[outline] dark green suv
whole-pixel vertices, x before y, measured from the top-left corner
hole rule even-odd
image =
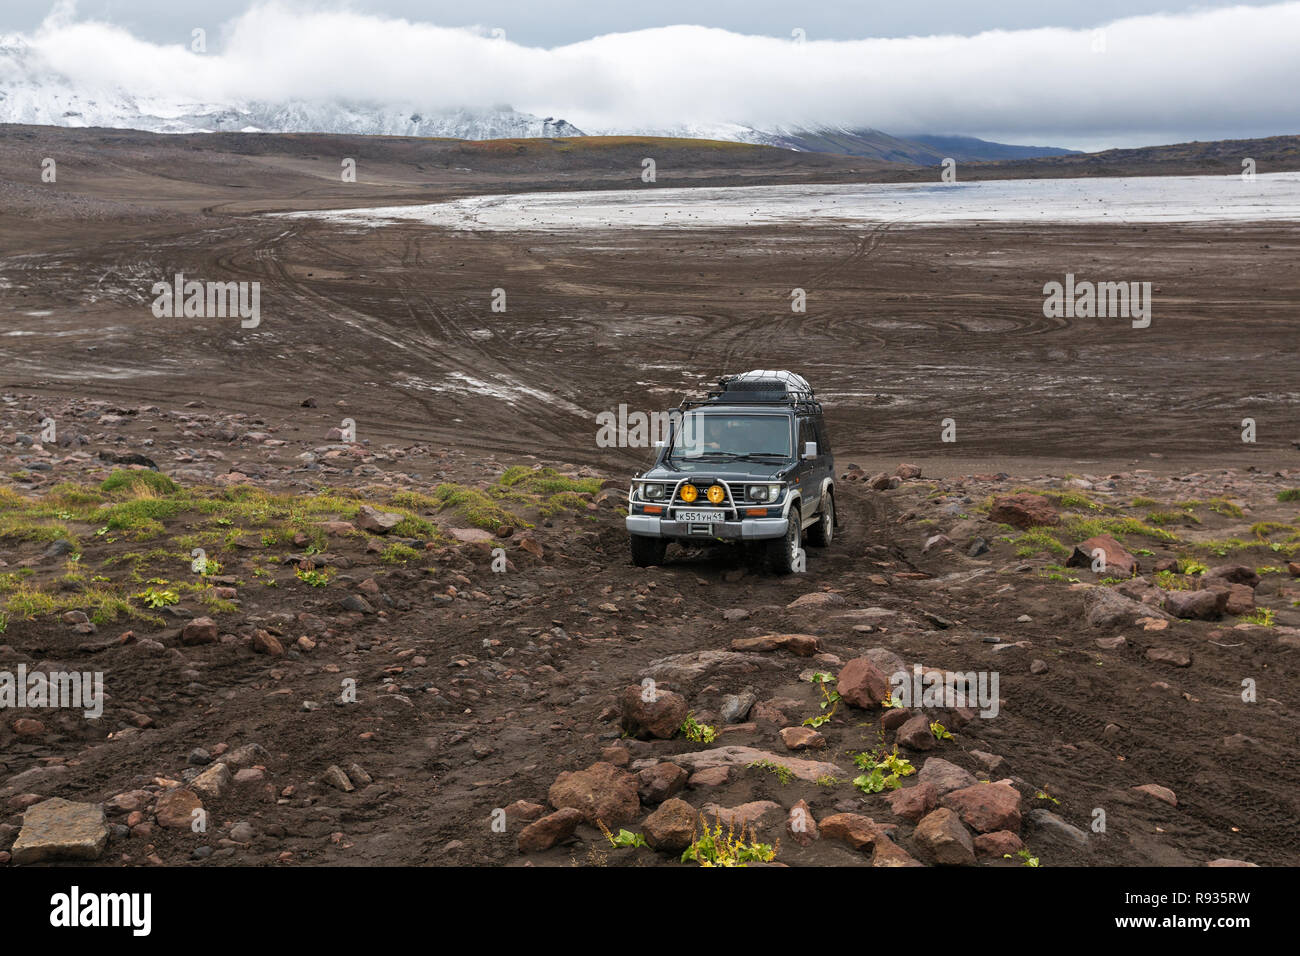
[[[755,371],[723,378],[705,400],[683,402],[672,414],[668,440],[659,445],[653,466],[635,478],[631,488],[626,522],[634,564],[644,566],[663,563],[668,542],[696,544],[720,541],[762,548],[775,572],[783,574],[805,570],[804,539],[817,548],[830,545],[837,524],[834,493],[834,465],[820,404],[804,378],[786,371]]]

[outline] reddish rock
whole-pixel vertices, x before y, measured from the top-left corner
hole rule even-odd
[[[717,787],[725,785],[730,777],[730,768],[725,766],[704,767],[691,774],[688,780],[688,786],[692,788]]]
[[[688,774],[684,769],[670,762],[661,762],[651,767],[642,770],[637,774],[639,795],[642,802],[647,805],[661,803],[679,792],[687,784]]]
[[[254,632],[252,640],[252,647],[255,652],[275,657],[280,657],[284,655],[284,649],[280,641],[273,635],[263,629],[259,629]]]
[[[44,724],[38,720],[32,718],[20,717],[12,722],[11,728],[16,735],[21,738],[34,738],[39,737],[44,734],[45,730]]]
[[[989,858],[1001,858],[1005,855],[1014,855],[1024,848],[1023,842],[1017,834],[1006,830],[1001,830],[988,833],[980,834],[975,837],[973,843],[977,856]]]
[[[894,814],[915,823],[935,808],[938,800],[938,791],[934,784],[929,782],[920,782],[913,786],[900,788],[886,795],[885,799]]]
[[[872,847],[876,842],[880,833],[873,819],[856,813],[838,813],[823,818],[819,824],[821,838],[843,841],[858,851]]]
[[[975,859],[973,841],[955,812],[942,807],[933,811],[921,820],[914,831],[913,838],[921,852],[938,865],[961,865],[973,863]]]
[[[1090,538],[1075,546],[1074,551],[1066,562],[1066,566],[1092,568],[1094,560],[1094,552],[1100,550],[1104,556],[1105,566],[1099,573],[1111,577],[1131,577],[1139,572],[1139,563],[1136,557],[1129,552],[1117,541],[1109,535],[1099,535]]]
[[[820,652],[820,639],[814,635],[796,634],[771,634],[760,636],[733,639],[730,646],[732,651],[765,652],[779,650],[787,650],[798,656],[808,657]]]
[[[1134,790],[1143,793],[1161,801],[1173,807],[1177,807],[1178,803],[1175,793],[1171,790],[1165,787],[1154,784],[1145,784],[1131,788]]]
[[[677,798],[670,798],[662,803],[643,823],[642,829],[647,845],[654,849],[672,853],[679,853],[688,847],[693,841],[700,814],[689,803]]]
[[[1210,620],[1219,617],[1227,598],[1221,602],[1220,595],[1210,588],[1193,591],[1171,591],[1165,597],[1163,606],[1166,611],[1178,618]]]
[[[520,799],[502,809],[507,821],[511,823],[520,822],[533,822],[545,815],[545,808],[541,805]]]
[[[900,726],[896,738],[898,744],[914,751],[928,751],[936,748],[937,743],[930,729],[928,717],[924,714],[916,714]]]
[[[651,692],[639,685],[628,685],[622,692],[619,703],[622,729],[629,735],[643,739],[649,738],[670,739],[678,733],[689,712],[686,699],[659,686]],[[645,700],[645,696],[652,696],[654,700]]]
[[[886,675],[867,657],[860,657],[846,663],[839,673],[836,689],[844,701],[851,706],[864,709],[879,709],[883,700],[891,696],[892,688]]]
[[[198,795],[188,789],[178,788],[166,792],[158,797],[155,813],[156,822],[162,827],[189,830],[195,819],[194,811],[202,809],[202,803]]]
[[[1260,582],[1260,577],[1253,567],[1239,564],[1218,566],[1207,571],[1203,577],[1207,579],[1212,578],[1218,578],[1227,582],[1245,585],[1254,589]]]
[[[1005,783],[981,784],[953,791],[940,798],[940,806],[957,812],[962,821],[978,832],[984,833],[1002,830],[1018,831],[1021,823],[1020,794],[1015,788]]]
[[[1240,616],[1248,614],[1255,609],[1255,591],[1250,585],[1233,583],[1228,585],[1228,595],[1223,611],[1228,614],[1234,616]]]
[[[820,749],[826,747],[826,741],[823,735],[808,727],[796,726],[783,728],[780,732],[781,738],[786,747],[793,751],[808,749]]]
[[[186,623],[181,632],[181,642],[186,645],[194,645],[214,643],[218,641],[218,627],[214,620],[209,617],[198,617]]]
[[[801,846],[807,846],[819,838],[819,827],[806,800],[800,800],[791,809],[787,818],[786,832],[789,837]]]
[[[597,762],[583,771],[560,773],[548,791],[548,799],[557,809],[572,808],[579,810],[587,823],[595,825],[598,820],[612,828],[632,821],[639,813],[638,779],[634,774],[624,772],[606,762]]]
[[[1055,507],[1045,496],[1027,493],[996,497],[989,512],[989,520],[1002,524],[1008,524],[1021,530],[1036,526],[1053,526],[1059,524],[1060,519]]]
[[[1188,667],[1191,663],[1191,657],[1189,653],[1178,649],[1168,648],[1151,648],[1146,652],[1146,657],[1153,662],[1169,664],[1176,667]]]
[[[924,865],[898,846],[887,836],[881,833],[875,843],[871,863],[872,867],[920,867]]]
[[[523,829],[518,838],[518,848],[522,853],[540,852],[549,849],[558,843],[571,837],[579,822],[583,821],[583,815],[579,810],[572,808],[565,808],[535,821]]]

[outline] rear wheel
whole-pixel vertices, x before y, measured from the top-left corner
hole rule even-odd
[[[633,562],[636,567],[644,567],[663,564],[667,545],[667,539],[640,535],[630,535],[630,548]]]
[[[817,547],[826,547],[830,545],[834,534],[835,513],[833,493],[828,491],[823,496],[823,503],[817,524],[812,527],[809,531],[808,539],[810,544]]]
[[[784,538],[769,541],[768,546],[768,557],[773,571],[780,575],[793,573],[802,548],[801,517],[798,507],[791,507],[788,518],[788,527]]]

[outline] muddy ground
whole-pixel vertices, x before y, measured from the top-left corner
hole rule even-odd
[[[112,831],[103,864],[656,864],[676,857],[646,849],[613,849],[589,822],[544,853],[520,854],[516,840],[532,809],[513,811],[505,833],[492,830],[492,811],[522,800],[545,808],[557,772],[679,756],[707,745],[625,738],[615,704],[621,690],[655,674],[730,744],[833,763],[844,772],[818,784],[738,765],[725,782],[698,780],[677,794],[697,809],[771,800],[759,824],[787,864],[866,864],[889,855],[826,838],[803,848],[785,828],[785,813],[803,798],[816,816],[858,812],[887,827],[898,847],[929,862],[911,821],[853,786],[853,754],[881,743],[880,710],[839,708],[815,753],[789,753],[777,731],[819,713],[817,687],[801,678],[882,647],[910,665],[1000,672],[1002,708],[909,759],[943,758],[982,780],[1010,779],[1021,797],[1020,839],[1043,865],[1199,865],[1224,857],[1273,866],[1299,863],[1297,732],[1297,501],[1278,498],[1300,485],[1296,336],[1300,235],[1292,225],[806,229],[503,235],[397,225],[372,231],[258,216],[259,211],[340,205],[332,155],[250,176],[249,155],[205,152],[113,161],[92,184],[75,185],[77,161],[61,163],[58,188],[7,180],[0,263],[0,485],[11,491],[0,552],[7,593],[34,586],[60,597],[59,613],[8,613],[0,665],[104,671],[109,700],[102,720],[35,713],[40,730],[0,720],[0,852],[8,853],[30,803],[49,796],[107,804]],[[671,552],[667,566],[642,572],[629,564],[617,493],[648,453],[596,445],[598,411],[662,409],[721,374],[759,367],[801,371],[825,401],[840,474],[841,533],[802,575],[779,579],[724,552]],[[1142,528],[1108,526],[1165,591],[1194,586],[1196,574],[1155,579],[1160,560],[1257,568],[1253,602],[1273,619],[1087,623],[1085,593],[1118,582],[1062,563],[1091,519],[1136,519]],[[190,490],[253,487],[297,496],[344,488],[384,509],[401,490],[420,525],[400,554],[377,532],[306,527],[356,519],[355,500],[332,513],[235,515],[228,526],[188,503],[152,525],[102,535],[98,509],[119,499],[98,486],[137,454]],[[152,580],[194,582],[182,557],[192,536],[209,535],[231,598],[195,587],[168,610],[64,622],[87,583],[50,542],[73,541],[81,572],[130,597]],[[1116,320],[1043,318],[1042,285],[1070,271],[1084,279],[1152,281],[1155,317],[1147,330]],[[237,319],[155,319],[150,286],[173,275],[262,283],[261,325],[242,330]],[[440,484],[488,489],[513,465],[546,465],[593,486],[568,499],[502,496],[512,534],[481,541],[503,523],[435,497]],[[255,743],[234,764],[253,771],[202,800],[213,821],[205,835],[159,823],[157,802],[215,759]],[[553,173],[527,164],[454,185],[397,156],[392,178],[426,179],[417,187],[365,186],[367,202],[530,187]],[[991,498],[1023,488],[1063,495],[1055,545],[987,517]],[[814,634],[821,658],[748,651],[685,669],[672,655],[728,650],[733,640],[775,633]],[[749,692],[765,707],[731,726],[719,715],[725,695]],[[711,181],[752,181],[746,169],[686,154]],[[182,627],[205,614],[217,620],[218,643],[184,644]],[[923,476],[876,490],[865,477],[914,462]],[[326,782],[329,767],[365,769],[348,793]],[[332,570],[323,588],[297,576],[303,562]],[[1174,791],[1177,807],[1131,788],[1149,783]],[[357,703],[335,704],[343,678],[356,680]],[[649,797],[624,826],[637,832],[656,804]],[[808,290],[808,314],[790,314],[792,288]],[[511,569],[492,573],[493,546],[505,547]],[[1242,419],[1256,420],[1257,441],[1242,442]],[[955,420],[957,442],[940,441],[944,418]],[[1241,701],[1244,679],[1257,682],[1257,702]],[[352,420],[355,443],[330,432]],[[41,441],[49,417],[62,439]]]

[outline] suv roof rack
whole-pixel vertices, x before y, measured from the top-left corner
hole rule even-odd
[[[707,398],[702,400],[683,400],[679,408],[687,409],[710,404],[776,404],[805,408],[816,413],[821,413],[821,404],[815,399],[813,389],[802,376],[783,370],[755,370],[720,378],[718,389],[707,392]]]

